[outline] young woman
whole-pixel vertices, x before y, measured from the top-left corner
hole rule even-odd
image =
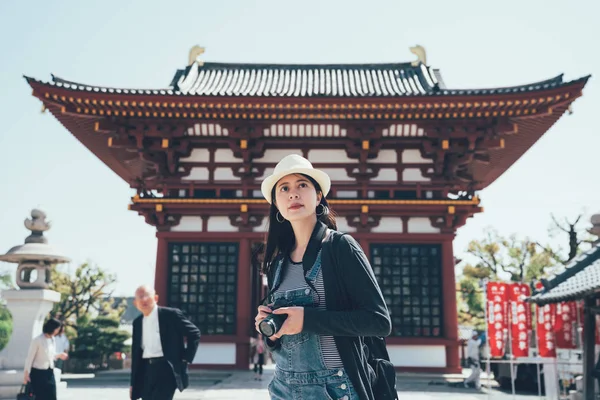
[[[388,310],[369,262],[358,243],[350,235],[343,235],[336,231],[336,222],[325,198],[330,189],[330,177],[322,171],[313,168],[309,161],[299,155],[290,155],[280,161],[272,174],[263,181],[261,188],[263,195],[270,204],[269,226],[263,269],[267,276],[269,293],[264,305],[259,306],[255,320],[257,330],[264,329],[273,315],[288,315],[279,330],[265,340],[273,354],[276,365],[275,375],[269,386],[271,400],[323,399],[374,400],[371,384],[374,372],[367,364],[362,344],[362,336],[386,336],[390,334],[391,324]]]
[[[28,355],[25,363],[24,376],[24,384],[30,383],[32,390],[36,397],[36,400],[56,400],[56,383],[53,369],[55,360],[60,359],[65,361],[68,357],[66,353],[62,353],[56,354],[54,338],[59,332],[62,325],[58,319],[50,318],[43,326],[43,333],[33,339],[30,346]]]

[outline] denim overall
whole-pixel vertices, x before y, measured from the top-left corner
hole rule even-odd
[[[327,369],[322,354],[319,335],[303,332],[293,335],[283,335],[280,339],[280,346],[272,352],[276,364],[275,375],[268,387],[271,400],[358,400],[359,398],[353,388],[349,378],[343,368]],[[319,252],[312,268],[305,277],[310,288],[274,293],[281,283],[281,278],[283,259],[278,263],[273,282],[273,290],[269,297],[269,304],[275,304],[275,308],[290,306],[315,307],[319,305],[314,300],[317,296],[314,290],[314,284],[321,268],[321,252]]]

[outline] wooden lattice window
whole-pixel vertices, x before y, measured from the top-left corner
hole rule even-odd
[[[169,248],[169,306],[181,309],[201,330],[202,334],[217,335],[231,335],[236,333],[237,272],[238,256],[238,243],[170,243]]]
[[[392,335],[403,337],[442,337],[442,318],[443,314],[441,282],[441,246],[426,244],[371,244],[370,249],[371,261],[373,269],[391,314],[393,327]]]

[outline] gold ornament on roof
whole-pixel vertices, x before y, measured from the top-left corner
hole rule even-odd
[[[198,62],[198,66],[202,66],[203,65],[203,61],[198,59],[200,55],[201,55],[205,52],[205,48],[196,45],[190,49],[189,56],[188,65],[192,65],[194,62]]]
[[[417,66],[421,63],[425,65],[427,65],[426,56],[426,51],[424,47],[420,45],[415,45],[417,46],[410,47],[410,51],[417,56],[417,60],[412,62],[411,65],[413,66]]]

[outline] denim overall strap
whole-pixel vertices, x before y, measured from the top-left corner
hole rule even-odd
[[[273,281],[273,286],[271,290],[272,294],[279,286],[280,285],[283,262],[284,259],[285,258],[281,257],[277,264]]]
[[[319,251],[316,258],[315,262],[312,267],[308,272],[305,277],[307,281],[307,283],[311,283],[313,285],[317,278],[320,270],[321,270],[321,251]]]

